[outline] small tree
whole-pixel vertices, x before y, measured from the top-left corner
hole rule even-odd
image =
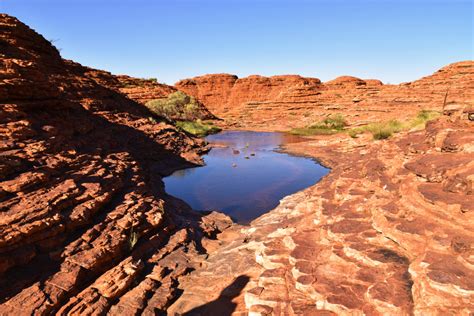
[[[168,95],[168,97],[159,99],[152,100],[146,103],[146,106],[153,112],[158,115],[174,120],[182,120],[193,121],[201,117],[201,109],[196,99],[180,91],[176,91]]]

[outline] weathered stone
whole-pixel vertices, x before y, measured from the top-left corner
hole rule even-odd
[[[231,75],[210,75],[182,81],[176,86],[196,97],[225,120],[221,123],[227,127],[275,130],[301,126],[332,113],[345,112],[352,126],[369,121],[413,116],[420,108],[445,110],[446,115],[426,125],[426,130],[402,132],[385,141],[374,141],[364,136],[354,139],[344,135],[319,136],[288,145],[284,150],[316,158],[333,169],[320,183],[283,199],[278,207],[244,227],[235,225],[221,213],[197,214],[183,203],[165,194],[161,177],[176,169],[202,162],[198,155],[205,150],[203,142],[183,134],[168,122],[149,120],[149,112],[140,103],[172,93],[177,89],[151,81],[123,76],[118,77],[62,59],[49,42],[13,17],[2,14],[0,18],[1,63],[0,72],[0,315],[93,315],[218,314],[253,315],[381,315],[470,314],[474,309],[473,240],[474,127],[468,117],[472,102],[473,62],[454,63],[425,78],[397,86],[345,76],[325,83],[300,76],[249,77],[241,79]]]

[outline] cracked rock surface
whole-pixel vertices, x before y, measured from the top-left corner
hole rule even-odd
[[[387,141],[374,142],[368,138],[315,137],[311,141],[289,144],[286,150],[298,154],[313,155],[333,169],[320,183],[303,191],[284,198],[277,208],[253,221],[249,227],[239,229],[235,227],[222,233],[219,240],[229,240],[208,258],[202,268],[184,277],[180,285],[185,291],[169,310],[173,312],[196,310],[211,314],[237,276],[246,276],[249,282],[228,300],[236,304],[236,314],[273,315],[470,315],[474,310],[474,238],[472,234],[474,223],[473,177],[474,173],[474,126],[472,122],[443,116],[439,121],[430,122],[424,131],[405,133]],[[452,141],[457,143],[457,150],[448,149]]]
[[[446,115],[428,124],[425,130],[399,133],[387,140],[374,141],[364,134],[357,138],[341,135],[309,137],[306,141],[287,145],[284,151],[314,157],[333,170],[317,184],[283,199],[278,207],[243,227],[219,212],[199,213],[165,193],[161,178],[177,169],[202,164],[200,156],[207,149],[203,141],[180,132],[168,121],[152,115],[142,104],[175,91],[174,87],[88,68],[62,58],[49,42],[15,18],[1,14],[0,25],[0,315],[321,315],[471,315],[474,311],[474,202],[473,198],[474,124],[467,119],[473,104],[473,62],[451,64],[431,76],[397,86],[345,76],[323,84],[317,79],[292,76],[236,78],[230,75],[212,75],[183,81],[176,86],[195,96],[214,113],[223,118],[228,127],[275,130],[321,117],[332,111],[346,111],[352,125],[377,117],[381,119],[409,116],[423,108],[434,109],[443,107]],[[239,126],[232,119],[245,118]]]
[[[189,137],[161,118],[149,119],[152,115],[145,107],[129,98],[115,87],[119,80],[108,73],[94,70],[61,58],[57,50],[41,36],[13,17],[0,14],[0,136],[0,315],[99,314],[152,314],[163,312],[179,293],[177,289],[178,278],[195,268],[206,255],[201,242],[217,233],[220,226],[230,221],[225,216],[217,214],[204,215],[193,212],[187,205],[165,194],[161,178],[177,169],[202,164],[199,155],[206,150],[203,141]]]

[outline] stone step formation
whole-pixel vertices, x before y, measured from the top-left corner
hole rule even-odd
[[[448,65],[434,74],[410,83],[395,85],[344,76],[323,84],[319,79],[288,76],[239,78],[227,74],[209,75],[181,81],[174,87],[148,80],[114,75],[63,59],[51,43],[14,17],[0,14],[0,139],[0,315],[73,315],[151,315],[162,314],[309,315],[446,314],[469,315],[474,309],[474,220],[473,216],[474,124],[468,119],[473,107],[474,64],[471,60]],[[168,120],[152,115],[143,104],[152,99],[163,98],[179,89],[199,99],[202,112],[220,116],[223,127],[274,130],[303,126],[331,113],[343,113],[352,126],[375,120],[411,117],[421,109],[443,110],[445,115],[428,123],[425,130],[401,132],[384,141],[373,141],[367,134],[354,139],[344,134],[310,137],[307,141],[290,144],[283,150],[316,158],[333,170],[318,184],[283,199],[278,207],[244,227],[219,212],[200,213],[165,193],[161,178],[178,169],[203,164],[200,155],[208,149],[204,141],[181,132]]]

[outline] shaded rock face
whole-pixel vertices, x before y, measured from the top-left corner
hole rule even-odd
[[[200,154],[204,151],[203,141],[189,137],[158,117],[150,121],[151,114],[145,107],[122,94],[117,87],[121,81],[108,73],[91,69],[61,58],[57,50],[41,36],[13,17],[0,15],[0,293],[0,314],[85,314],[153,314],[164,310],[176,298],[178,277],[191,271],[206,254],[200,243],[206,235],[212,238],[227,219],[210,215],[203,217],[193,212],[183,203],[164,194],[161,177],[179,168],[201,164]],[[153,85],[156,93],[175,91],[172,87]]]
[[[146,79],[136,78],[125,75],[114,76],[105,71],[86,68],[84,75],[98,82],[103,85],[115,90],[125,95],[129,98],[138,102],[144,105],[149,101],[166,98],[171,94],[179,90],[174,87],[159,83],[154,79]],[[217,119],[201,102],[196,101],[197,109],[194,109],[195,115],[201,120]]]
[[[385,85],[374,79],[363,80],[355,77],[345,76],[323,83],[319,79],[296,76],[275,76],[271,77],[251,76],[240,79],[233,75],[223,74],[208,75],[182,80],[175,84],[177,88],[199,99],[214,113],[225,120],[227,125],[232,128],[268,130],[286,130],[297,127],[303,127],[321,120],[328,115],[334,113],[342,113],[350,124],[355,125],[373,121],[412,118],[422,109],[440,110],[446,105],[458,104],[465,105],[474,103],[474,61],[465,61],[446,66],[432,75],[413,82],[396,85]]]
[[[170,94],[179,91],[174,87],[163,84],[161,84],[149,79],[139,79],[123,75],[114,77],[120,82],[113,85],[116,89],[130,98],[145,105],[148,101],[165,98]],[[197,109],[194,109],[194,114],[198,119],[207,120],[217,119],[217,117],[210,112],[202,103],[196,100]]]
[[[143,105],[152,100],[166,98],[171,94],[179,90],[174,87],[156,82],[154,79],[148,79],[136,78],[125,75],[119,75],[115,76],[106,71],[94,69],[87,67],[81,66],[79,71],[82,73],[82,76],[89,78],[101,85],[122,94],[135,101]],[[204,120],[217,119],[201,102],[197,101],[196,103],[198,108],[194,110],[197,117]]]

